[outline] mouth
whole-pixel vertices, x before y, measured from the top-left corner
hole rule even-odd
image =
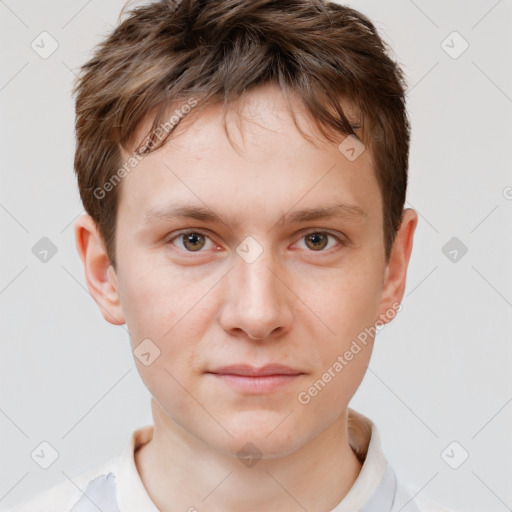
[[[271,364],[258,368],[243,364],[237,364],[223,367],[207,372],[220,382],[242,393],[253,394],[258,394],[267,393],[275,390],[293,382],[305,374],[299,370],[289,367],[277,364]]]

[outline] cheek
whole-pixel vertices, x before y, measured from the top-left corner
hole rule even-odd
[[[332,414],[333,418],[347,406],[363,378],[370,360],[373,344],[370,328],[374,323],[378,309],[379,297],[379,280],[378,269],[369,264],[363,265],[364,259],[360,258],[358,264],[341,270],[336,279],[329,281],[329,285],[324,288],[324,293],[309,296],[315,305],[311,309],[316,312],[323,322],[317,330],[316,360],[316,370],[302,390],[309,404],[300,406],[308,407],[310,412],[318,410],[318,414]],[[324,334],[319,336],[320,328]],[[325,329],[324,324],[328,326],[330,330]]]
[[[321,425],[331,424],[345,410],[360,384],[367,370],[372,350],[371,340],[364,343],[357,340],[352,342],[350,337],[345,340],[338,338],[336,343],[323,345],[322,362],[299,391],[296,398],[299,406],[308,417],[321,419]]]
[[[309,295],[314,306],[310,308],[317,313],[319,317],[328,328],[328,336],[324,339],[331,341],[327,344],[332,348],[331,352],[342,350],[353,339],[366,328],[373,325],[378,311],[380,292],[380,276],[370,265],[361,265],[356,267],[341,269],[337,277],[330,279],[328,285],[323,288],[323,292]]]
[[[159,390],[166,389],[165,393],[182,395],[182,389],[173,378],[187,387],[193,386],[192,377],[195,371],[201,371],[196,355],[200,341],[204,338],[206,330],[211,323],[216,310],[212,303],[213,295],[208,293],[218,279],[213,276],[202,280],[195,279],[186,272],[179,272],[169,267],[155,266],[142,272],[144,265],[135,263],[131,267],[125,266],[123,273],[119,273],[120,293],[123,310],[129,328],[131,344],[139,371],[147,386],[154,388],[155,396],[159,396]],[[159,355],[149,367],[137,360],[137,354],[146,346],[141,343],[145,343]]]
[[[181,323],[197,316],[204,306],[202,299],[212,286],[209,279],[198,280],[189,272],[167,265],[152,265],[148,268],[149,259],[145,261],[135,259],[123,261],[124,267],[119,269],[119,291],[124,314],[131,333],[138,336],[161,338],[165,339],[173,336],[174,331],[179,328]]]

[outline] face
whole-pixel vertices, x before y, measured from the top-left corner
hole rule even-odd
[[[147,156],[123,179],[117,221],[115,290],[118,295],[118,320],[127,322],[134,352],[150,352],[145,364],[135,357],[140,375],[159,407],[173,424],[222,452],[235,454],[246,442],[253,442],[266,458],[290,453],[306,444],[342,417],[366,370],[371,355],[372,337],[354,347],[354,341],[401,298],[404,271],[391,273],[385,260],[381,196],[367,148],[355,161],[348,160],[335,143],[330,143],[315,132],[316,146],[305,140],[295,127],[279,89],[268,85],[249,94],[243,109],[243,127],[228,116],[228,125],[239,152],[230,144],[221,125],[221,107],[211,107],[163,147]],[[270,375],[246,375],[259,370]],[[386,282],[393,275],[398,284]]]

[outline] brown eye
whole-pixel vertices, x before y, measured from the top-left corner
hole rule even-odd
[[[181,240],[186,250],[192,252],[197,252],[201,250],[205,246],[205,242],[206,236],[200,233],[194,232],[190,232],[180,235],[176,240]]]
[[[328,238],[329,234],[325,233],[317,232],[319,233],[311,233],[305,236],[306,244],[309,248],[316,251],[321,250],[325,248],[328,242]]]

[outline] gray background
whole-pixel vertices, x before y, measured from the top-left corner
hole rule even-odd
[[[393,48],[409,79],[408,106],[413,127],[408,202],[420,215],[402,312],[379,333],[368,373],[350,405],[378,423],[385,452],[401,480],[452,509],[470,512],[512,511],[512,386],[510,372],[512,360],[512,176],[509,152],[512,138],[512,5],[510,1],[450,1],[446,2],[361,0],[347,3],[370,17]],[[0,507],[10,506],[119,454],[133,429],[151,422],[149,395],[135,369],[125,327],[115,327],[105,322],[85,287],[82,267],[75,249],[72,222],[82,211],[73,172],[74,114],[70,90],[74,72],[87,59],[93,46],[114,27],[123,2],[117,0],[25,1],[0,0],[0,131],[1,184],[0,191],[0,224],[2,243],[0,274],[1,351],[0,364]],[[45,439],[59,452],[59,459],[45,471],[32,460],[30,454]],[[41,262],[31,249],[45,236],[58,248],[56,254]],[[46,30],[59,45],[54,53],[44,59],[30,46],[33,40],[43,52],[42,32]],[[470,456],[457,470],[450,467],[459,461],[466,450]],[[44,51],[51,49],[51,39],[44,40]],[[454,30],[470,45],[460,56],[464,43]],[[468,250],[462,257],[462,243]]]

